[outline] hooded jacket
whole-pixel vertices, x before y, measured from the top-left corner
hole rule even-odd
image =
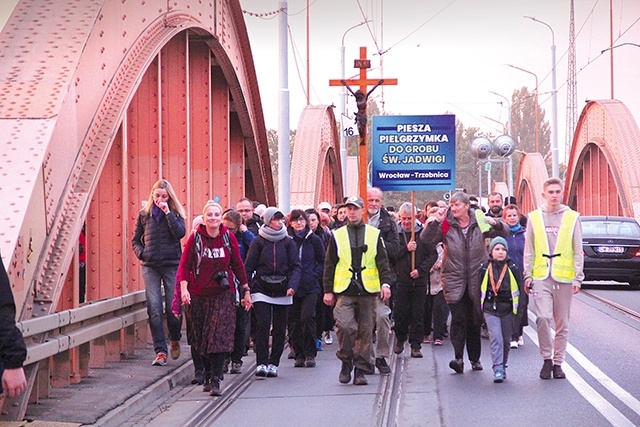
[[[321,239],[315,234],[308,227],[304,229],[304,236],[300,238],[290,226],[288,231],[293,240],[296,244],[301,266],[301,275],[298,289],[295,295],[297,297],[304,297],[310,294],[320,294],[325,255],[324,246]]]
[[[281,240],[274,242],[268,240],[257,234],[251,243],[246,257],[245,268],[246,274],[250,281],[251,293],[261,293],[266,295],[270,295],[270,290],[263,287],[265,286],[260,279],[263,276],[287,276],[287,286],[297,292],[299,286],[301,274],[300,262],[298,256],[298,250],[296,245],[288,235]]]
[[[488,260],[488,254],[484,238],[500,236],[505,237],[508,230],[501,221],[497,221],[496,226],[491,226],[490,230],[483,234],[478,224],[474,211],[471,207],[468,212],[469,218],[469,223],[466,237],[458,221],[448,209],[445,219],[441,224],[436,221],[430,222],[421,234],[427,233],[425,238],[434,243],[443,241],[444,251],[441,278],[445,300],[449,304],[459,303],[466,291],[473,302],[473,307],[477,310],[477,314],[481,316],[480,307],[480,292],[478,275],[481,264]],[[447,231],[443,234],[443,225]]]

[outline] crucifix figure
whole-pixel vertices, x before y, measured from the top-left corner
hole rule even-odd
[[[360,137],[360,145],[366,144],[364,137],[366,133],[367,117],[366,109],[369,96],[378,86],[384,83],[384,79],[380,79],[365,95],[362,90],[358,89],[355,93],[350,87],[345,80],[341,80],[342,84],[349,90],[356,99],[357,111],[355,115],[356,121],[358,128]]]
[[[397,79],[382,79],[376,80],[367,78],[367,71],[371,66],[370,61],[367,57],[366,51],[366,47],[360,47],[360,57],[354,61],[354,67],[360,70],[359,79],[353,79],[343,80],[333,79],[329,81],[330,86],[345,86],[356,99],[357,111],[355,115],[360,137],[359,142],[359,193],[361,198],[366,201],[367,183],[367,144],[366,140],[367,120],[367,102],[370,95],[379,85],[397,85]],[[360,87],[355,92],[351,89],[351,85]],[[371,89],[367,91],[368,85],[374,85]]]

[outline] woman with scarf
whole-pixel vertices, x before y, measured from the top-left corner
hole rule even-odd
[[[509,226],[509,233],[505,240],[508,242],[508,257],[517,265],[521,272],[524,272],[523,261],[526,228],[522,224],[521,217],[518,206],[514,204],[508,204],[503,211],[503,216],[504,222]],[[510,348],[516,349],[520,346],[524,345],[523,331],[524,327],[528,325],[528,295],[523,292],[519,301],[520,307],[517,314],[514,318],[514,323],[513,332],[510,343]]]
[[[223,366],[225,355],[233,350],[236,321],[236,279],[240,286],[241,305],[248,311],[251,307],[251,297],[236,237],[222,223],[222,208],[218,203],[208,200],[203,209],[204,224],[188,237],[178,271],[177,278],[181,287],[181,297],[187,323],[189,344],[197,349],[204,362],[204,391],[209,391],[211,396],[221,396],[220,383],[223,377]]]
[[[294,367],[316,367],[315,357],[317,353],[316,342],[316,307],[320,290],[320,282],[323,273],[325,249],[321,239],[310,228],[308,216],[303,210],[295,209],[289,215],[288,233],[296,244],[301,267],[301,276],[298,288],[293,298],[293,304],[290,308],[288,318],[290,340],[295,352]]]
[[[257,329],[253,334],[257,362],[256,377],[276,377],[281,356],[284,349],[287,320],[287,309],[293,302],[293,296],[298,289],[301,273],[297,247],[287,233],[282,212],[277,207],[268,207],[262,215],[263,224],[258,231],[258,235],[251,243],[246,259],[245,269],[247,277],[252,278],[251,287],[251,296],[254,303],[254,312],[257,322]],[[269,333],[271,329],[272,335],[271,351],[269,354]]]
[[[152,365],[157,366],[166,366],[168,350],[163,324],[163,315],[166,311],[172,359],[176,359],[180,356],[181,321],[172,313],[171,309],[178,265],[180,261],[182,252],[181,240],[185,233],[185,212],[168,180],[162,179],[153,184],[147,203],[139,213],[132,242],[132,246],[137,258],[141,261],[149,323],[156,355]],[[163,310],[163,285],[165,302]]]

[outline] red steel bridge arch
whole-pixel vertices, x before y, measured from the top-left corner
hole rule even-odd
[[[575,131],[565,178],[565,203],[583,215],[610,215],[632,217],[640,220],[640,158],[637,154],[637,149],[640,138],[640,131],[635,120],[626,106],[618,100],[594,100],[588,102],[582,112]],[[549,175],[542,156],[538,153],[525,153],[522,158],[516,181],[516,199],[525,214],[536,208],[542,203],[542,185]]]
[[[333,107],[329,106],[313,106],[307,105],[301,115],[296,133],[291,166],[291,179],[290,183],[291,197],[291,209],[317,207],[320,202],[327,201],[333,204],[343,199],[343,184],[340,159],[340,142]]]
[[[640,158],[638,154],[638,145],[640,141],[640,133],[637,123],[626,106],[618,100],[596,100],[588,102],[581,114],[574,136],[566,175],[565,198],[567,204],[584,215],[613,215],[633,217],[640,221]]]
[[[161,177],[171,181],[190,218],[198,214],[207,199],[218,197],[225,206],[245,195],[272,205],[275,199],[263,114],[247,32],[239,0],[211,0],[203,3],[186,0],[47,0],[36,2],[20,0],[0,36],[0,177],[0,195],[6,210],[0,217],[0,250],[12,284],[20,321],[78,306],[78,237],[85,221],[87,232],[87,301],[112,297],[143,289],[138,264],[130,245],[135,219],[154,182]]]

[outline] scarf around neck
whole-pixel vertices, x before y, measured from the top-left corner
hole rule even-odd
[[[154,203],[153,202],[152,209],[152,215],[156,223],[158,224],[163,220],[166,215],[163,210],[162,210]]]
[[[515,232],[521,229],[522,227],[523,226],[519,223],[514,224],[516,225],[510,226],[509,227],[511,232]]]
[[[264,224],[259,228],[258,232],[260,236],[269,241],[274,242],[278,242],[284,238],[288,237],[287,230],[284,226],[279,230],[275,230],[271,228]]]

